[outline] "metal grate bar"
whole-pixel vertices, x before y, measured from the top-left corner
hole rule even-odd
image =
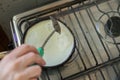
[[[77,45],[78,44],[78,49],[79,47],[80,46],[81,47],[87,59],[90,64],[91,67],[92,65],[85,50],[83,47],[83,46],[79,38],[78,39],[79,36],[75,28],[76,27],[72,27],[73,32],[75,32],[75,37],[77,38],[74,38],[78,41]],[[72,22],[72,26],[74,26],[71,18],[69,14],[68,17],[70,21],[71,24]],[[79,53],[80,57],[82,60],[83,63],[84,61],[84,60],[80,53],[81,52],[77,49]],[[87,68],[85,64],[84,62],[84,64],[85,70]],[[69,9],[69,8],[68,7],[68,9]]]
[[[71,76],[64,78],[64,80],[71,80],[77,77],[84,76],[84,75],[97,70],[99,69],[107,66],[118,62],[120,61],[120,57],[119,57],[117,58],[116,58],[112,60],[111,60],[108,62],[102,63],[104,64],[99,64],[96,66],[89,69],[85,71],[82,71]]]
[[[77,37],[80,36],[78,35],[76,30],[75,27],[72,27],[73,28],[72,30],[74,31],[76,36],[75,37],[76,37],[76,40],[78,40],[78,42],[79,42],[78,44],[78,48],[76,47],[76,49],[78,51],[78,53],[81,60],[82,60],[85,69],[87,68],[86,66],[85,63],[81,55],[80,52],[78,48],[79,48],[79,45],[81,45],[82,48],[85,54],[88,54],[85,52],[85,49],[83,47],[81,43],[79,38],[77,39]],[[71,23],[72,23],[72,26],[73,26],[73,23],[71,17],[68,15],[69,18]],[[88,56],[86,55],[87,58],[88,59]],[[69,9],[69,8],[68,8]],[[80,43],[80,44],[79,43]],[[88,61],[89,61],[89,60]]]
[[[103,72],[100,70],[99,70],[103,79],[104,80],[105,80],[105,78]]]
[[[59,67],[57,67],[59,75],[60,75],[60,80],[63,80],[63,78],[60,70]]]
[[[108,57],[108,60],[110,60],[110,57],[108,52],[100,36],[99,37],[99,33],[98,33],[94,23],[92,19],[93,17],[95,19],[91,12],[90,8],[88,13],[88,9],[87,12],[89,17],[94,28],[97,34],[102,45]],[[89,12],[90,12],[90,13],[89,14]],[[91,15],[93,16],[90,16]]]
[[[116,43],[117,43],[115,39],[113,37],[113,40],[115,44],[115,45],[119,52],[119,57],[120,55],[120,49]]]
[[[83,57],[82,57],[80,52],[79,49],[78,50],[79,47],[79,43],[76,44],[78,44],[78,49],[76,46],[76,49],[80,58],[85,69],[87,68],[83,59]],[[75,29],[71,29],[74,30],[75,34],[75,38],[77,36],[78,38],[78,35]],[[73,26],[73,22],[72,23],[71,18],[68,14],[68,16]],[[77,39],[77,38],[75,39],[79,41],[78,42],[81,40]],[[81,43],[80,44],[82,46]],[[73,28],[74,28],[75,27],[73,27]],[[84,47],[82,47],[82,48],[83,48]],[[84,50],[84,52],[85,52],[85,51]]]
[[[45,69],[45,73],[46,73],[47,80],[51,80],[50,79],[47,69]]]
[[[78,51],[79,56],[83,63],[83,65],[86,71],[86,69],[87,69],[83,59],[80,54],[80,52],[78,48],[75,49]]]
[[[118,74],[116,69],[114,65],[112,65],[113,69],[114,70],[117,77],[120,75]]]
[[[120,55],[120,50],[117,44],[116,43],[117,43],[115,39],[113,38],[112,37],[114,44],[115,42],[115,45],[119,52]],[[100,11],[100,7],[99,9],[98,4],[95,3],[96,6],[100,12],[104,13],[106,12]],[[109,2],[107,2],[109,7],[110,7],[111,10],[112,8]],[[93,15],[94,14],[91,14],[94,20],[97,22],[97,20],[95,20],[95,19]],[[91,13],[90,9],[89,10]],[[89,13],[89,12],[88,11],[88,13]],[[103,26],[104,26],[104,25],[103,24]]]
[[[88,73],[89,80],[92,80],[89,74]]]
[[[92,42],[93,40],[93,44],[95,47],[93,48],[95,48],[97,52],[100,57],[101,61],[104,62],[100,54],[100,52],[97,47],[97,46],[92,37],[92,35],[89,30],[88,27],[86,27],[87,26],[83,17],[82,16],[82,15],[79,11],[80,16],[82,19],[85,25],[85,29],[86,28],[88,32],[90,35]],[[85,9],[88,15],[90,14],[88,12],[87,9]],[[80,5],[80,4],[79,3],[79,5]],[[84,5],[84,4],[83,3],[83,5]],[[90,16],[89,15],[89,17],[90,17]]]
[[[97,66],[97,63],[98,65],[97,60],[92,49],[88,40],[82,27],[81,26],[81,25],[77,16],[72,6],[71,5],[71,9],[72,9],[76,19],[82,32],[87,43],[92,54],[95,60]]]
[[[110,17],[107,13],[101,10],[97,4],[95,4],[97,8],[101,13],[105,14],[109,17]],[[119,48],[115,39],[113,37],[112,39],[115,45],[119,52]],[[110,8],[111,8],[110,4],[107,2]],[[113,14],[114,14],[114,13],[113,12]],[[104,25],[103,24],[103,26],[104,26]]]

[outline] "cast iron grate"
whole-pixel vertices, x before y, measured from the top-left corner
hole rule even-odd
[[[103,39],[98,31],[96,27],[97,20],[102,14],[99,9],[99,7],[103,12],[112,11],[116,10],[119,14],[119,0],[87,0],[83,2],[81,1],[83,0],[75,0],[77,1],[73,1],[68,4],[65,4],[57,7],[42,11],[32,15],[26,16],[20,19],[18,23],[19,28],[21,36],[23,35],[25,30],[32,25],[39,21],[44,19],[49,16],[53,16],[65,23],[71,30],[72,31],[76,41],[75,51],[73,54],[73,55],[67,63],[61,66],[53,68],[45,69],[44,69],[42,77],[43,80],[120,80],[118,79],[120,72],[120,62],[119,64],[120,58],[120,48],[119,44],[115,44],[116,43],[117,43],[116,39],[113,37],[110,39],[112,40],[114,44],[113,44],[110,43]],[[118,37],[118,41],[120,40]],[[114,14],[115,13],[111,14],[114,15]]]

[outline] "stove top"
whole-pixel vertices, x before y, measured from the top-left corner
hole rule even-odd
[[[120,72],[120,47],[119,43],[120,39],[119,32],[117,24],[120,24],[119,19],[120,14],[119,9],[119,0],[88,0],[84,1],[80,0],[70,1],[71,0],[67,0],[65,1],[59,1],[46,6],[25,12],[14,16],[11,22],[11,28],[13,36],[14,43],[16,47],[21,45],[22,43],[21,42],[23,35],[27,28],[38,22],[45,19],[49,16],[53,16],[65,23],[70,29],[73,33],[75,37],[76,44],[75,46],[75,50],[71,58],[64,65],[57,67],[44,69],[41,78],[43,80],[94,80],[120,80],[118,79]],[[116,32],[118,34],[113,34]],[[116,22],[116,18],[117,20],[118,22]]]

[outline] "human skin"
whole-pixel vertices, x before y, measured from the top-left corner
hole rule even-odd
[[[0,61],[0,80],[37,80],[37,76],[38,78],[41,74],[42,70],[42,66],[46,65],[45,64],[45,61],[39,56],[37,51],[35,47],[34,49],[34,47],[29,45],[24,44],[22,45],[19,47],[18,47],[12,51],[7,55]],[[39,65],[31,65],[35,63],[36,63]]]

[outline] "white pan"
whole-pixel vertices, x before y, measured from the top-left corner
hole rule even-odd
[[[45,68],[46,67],[54,67],[62,64],[67,61],[69,57],[70,57],[74,50],[74,46],[75,42],[74,43],[74,38],[71,32],[62,22],[58,21],[59,24],[61,29],[61,34],[60,34],[56,32],[55,32],[48,41],[44,48],[44,53],[43,58],[46,62]],[[53,25],[51,20],[45,20],[43,21],[42,21],[38,23],[37,23],[28,29],[27,30],[25,34],[24,33],[23,41],[24,43],[32,45],[36,47],[37,48],[41,47],[44,42],[49,35],[54,29]]]

